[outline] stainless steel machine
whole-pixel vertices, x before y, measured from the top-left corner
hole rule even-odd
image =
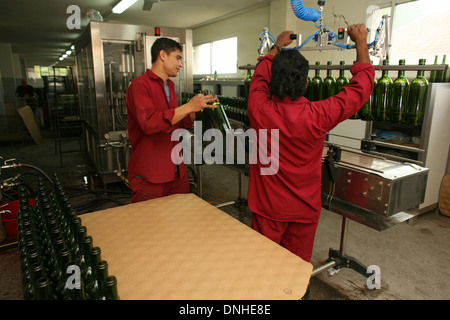
[[[154,36],[155,30],[153,26],[126,25],[92,21],[75,44],[76,62],[76,71],[79,95],[83,133],[87,151],[91,161],[94,165],[99,176],[104,184],[125,180],[131,146],[128,139],[127,127],[126,90],[133,79],[145,73],[147,68],[151,68],[151,46],[158,36]],[[177,40],[183,47],[183,67],[177,78],[171,78],[174,82],[178,100],[181,101],[181,93],[185,91],[189,92],[193,91],[192,61],[192,30],[173,28],[159,28],[162,36]]]

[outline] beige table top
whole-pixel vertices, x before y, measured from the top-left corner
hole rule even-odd
[[[278,245],[242,223],[193,194],[184,194],[165,197],[91,213],[80,216],[87,229],[87,233],[93,237],[93,244],[100,247],[102,251],[102,258],[108,262],[109,274],[117,276],[119,296],[124,300],[253,300],[300,299],[305,293],[312,271],[312,265]]]

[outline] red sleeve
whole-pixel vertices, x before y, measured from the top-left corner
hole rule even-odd
[[[273,55],[268,55],[259,58],[252,78],[249,93],[249,101],[248,105],[249,111],[255,114],[259,112],[259,110],[264,109],[264,105],[271,101],[270,92],[270,88],[271,70]]]

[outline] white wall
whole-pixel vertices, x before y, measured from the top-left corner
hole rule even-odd
[[[193,46],[201,44],[232,37],[238,37],[238,66],[243,66],[249,64],[256,64],[259,55],[257,51],[259,43],[259,36],[263,28],[268,26],[269,20],[269,12],[270,6],[266,6],[255,10],[232,17],[194,29],[193,30]],[[247,72],[239,70],[237,77],[244,78]],[[236,78],[236,75],[230,77]]]
[[[238,66],[249,64],[255,64],[258,57],[259,36],[265,26],[275,37],[283,31],[288,30],[302,34],[304,39],[317,30],[313,22],[304,21],[296,17],[292,10],[290,0],[272,0],[267,6],[193,29],[193,46],[197,45],[236,36],[238,37]],[[328,0],[324,7],[323,18],[329,29],[336,32],[339,27],[347,27],[347,24],[365,23],[367,5],[366,1],[342,0]],[[312,65],[318,60],[323,64],[330,60],[337,64],[343,59],[350,65],[355,59],[355,50],[339,51],[335,50],[320,52],[316,51],[308,52],[302,52]],[[318,9],[317,0],[304,0],[305,7]],[[245,71],[238,71],[238,78],[245,78]]]

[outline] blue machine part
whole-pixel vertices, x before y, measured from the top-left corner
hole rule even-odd
[[[297,17],[305,21],[312,21],[317,22],[317,21],[321,16],[321,12],[315,9],[305,7],[302,0],[291,0],[291,6],[294,13]]]

